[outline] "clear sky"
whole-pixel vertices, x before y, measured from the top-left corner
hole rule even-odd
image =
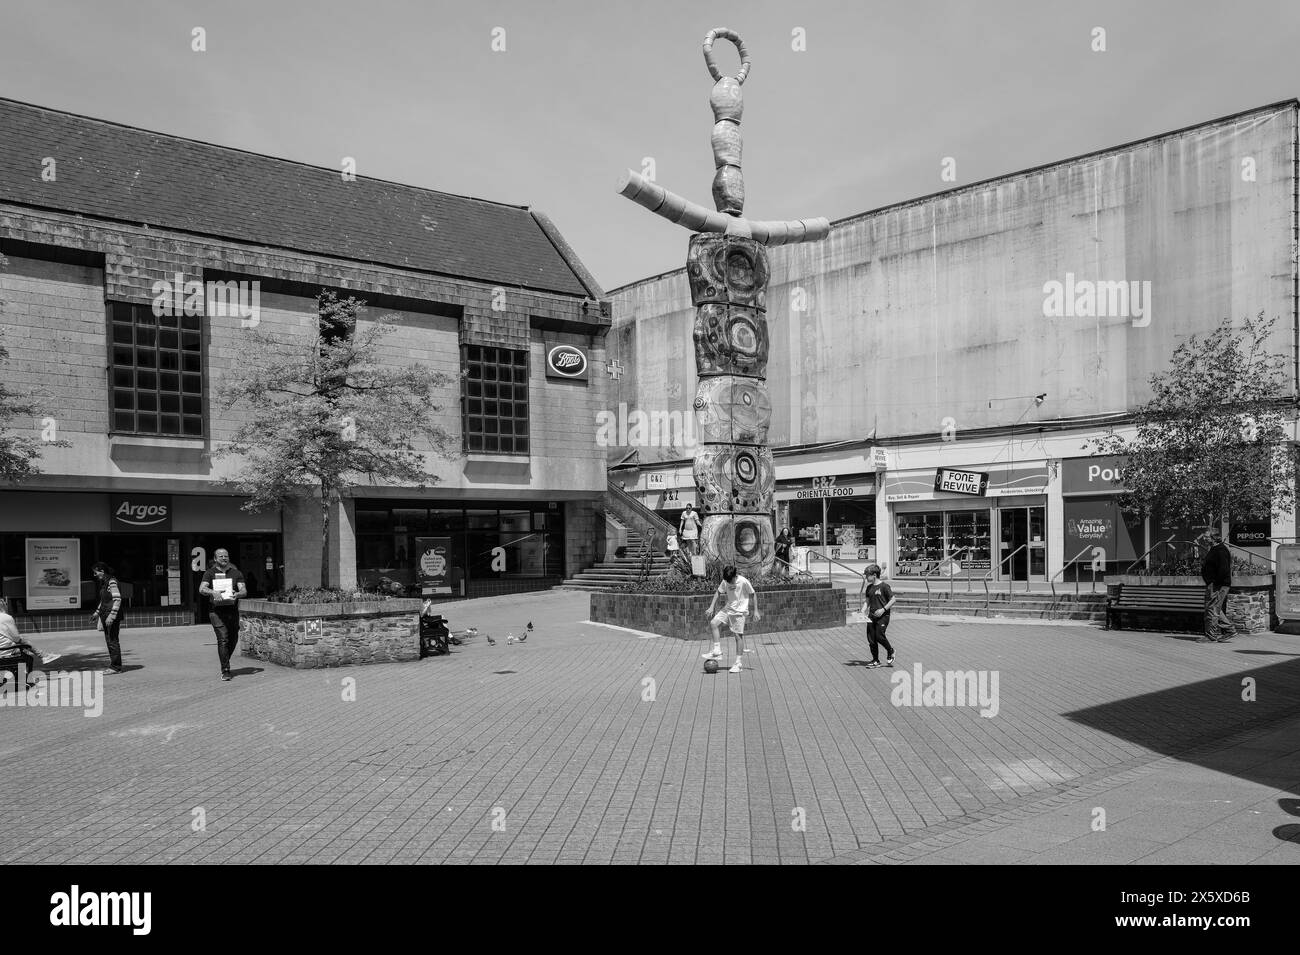
[[[345,156],[356,157],[358,174],[542,209],[549,214],[605,289],[683,266],[688,234],[615,194],[618,175],[652,157],[659,184],[711,208],[710,86],[700,46],[709,27],[728,26],[742,35],[755,62],[744,88],[746,214],[755,218],[843,217],[941,190],[1156,134],[1300,94],[1300,4],[1292,0],[966,0],[861,0],[857,2],[534,0],[455,2],[444,0],[0,0],[0,96],[337,169]],[[739,60],[728,43],[719,46],[723,72],[734,73]],[[956,184],[939,179],[944,156],[956,159]],[[191,49],[195,27],[206,30],[206,53]],[[1105,52],[1093,52],[1095,27],[1105,28]]]

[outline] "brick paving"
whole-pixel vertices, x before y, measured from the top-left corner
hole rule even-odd
[[[743,674],[703,674],[700,644],[587,624],[587,594],[556,592],[465,602],[447,608],[453,627],[476,626],[498,642],[478,638],[450,656],[410,663],[296,672],[240,657],[232,683],[220,683],[211,630],[201,627],[123,631],[126,674],[106,677],[103,714],[93,719],[72,708],[0,708],[0,861],[70,863],[428,863],[821,863],[1300,862],[1300,638],[1271,634],[1215,645],[1165,635],[898,615],[891,628],[899,669],[867,669],[863,626],[754,636]],[[999,674],[998,713],[986,719],[974,707],[893,706],[891,677],[916,663],[926,670],[994,670]],[[106,663],[99,634],[90,631],[36,637],[37,646],[66,653],[56,670]],[[505,643],[531,619],[536,629],[525,645]],[[1252,680],[1256,701],[1243,701],[1243,679]],[[1093,831],[1098,807],[1106,811],[1105,830]]]

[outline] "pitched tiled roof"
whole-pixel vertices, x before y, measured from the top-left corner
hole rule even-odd
[[[0,201],[39,207],[342,258],[569,295],[596,296],[580,279],[581,263],[570,264],[528,209],[370,179],[343,180],[341,169],[329,170],[0,99]],[[57,159],[57,181],[42,181],[42,159]]]

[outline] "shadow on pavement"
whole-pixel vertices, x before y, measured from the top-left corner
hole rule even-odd
[[[1239,746],[1223,748],[1221,741],[1243,730],[1281,728],[1284,718],[1300,716],[1300,661],[1288,660],[1063,714],[1068,719],[1179,760],[1270,787],[1300,794],[1300,758],[1292,758],[1300,741],[1288,742],[1289,737],[1274,736],[1268,744],[1248,741]],[[1293,808],[1300,807],[1300,800],[1280,800]]]

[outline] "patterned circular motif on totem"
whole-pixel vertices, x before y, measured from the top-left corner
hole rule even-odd
[[[734,374],[761,376],[765,374],[770,347],[767,323],[763,313],[749,307],[707,304],[697,307],[693,336],[695,344],[697,374],[701,375]]]
[[[714,233],[698,233],[692,235],[688,248],[687,275],[694,305],[715,304],[740,305],[765,310],[766,294],[770,271],[765,248],[753,239]]]
[[[772,407],[766,384],[760,379],[723,375],[700,379],[694,404],[697,421],[697,439],[705,443],[767,444]]]
[[[774,534],[770,517],[765,514],[743,514],[739,515],[710,515],[705,518],[701,531],[701,549],[706,559],[734,565],[741,573],[759,575],[771,572],[774,560]]]
[[[770,512],[774,485],[774,463],[770,449],[758,446],[720,444],[703,446],[697,453],[693,468],[695,481],[701,504],[711,513],[726,512],[765,513]]]

